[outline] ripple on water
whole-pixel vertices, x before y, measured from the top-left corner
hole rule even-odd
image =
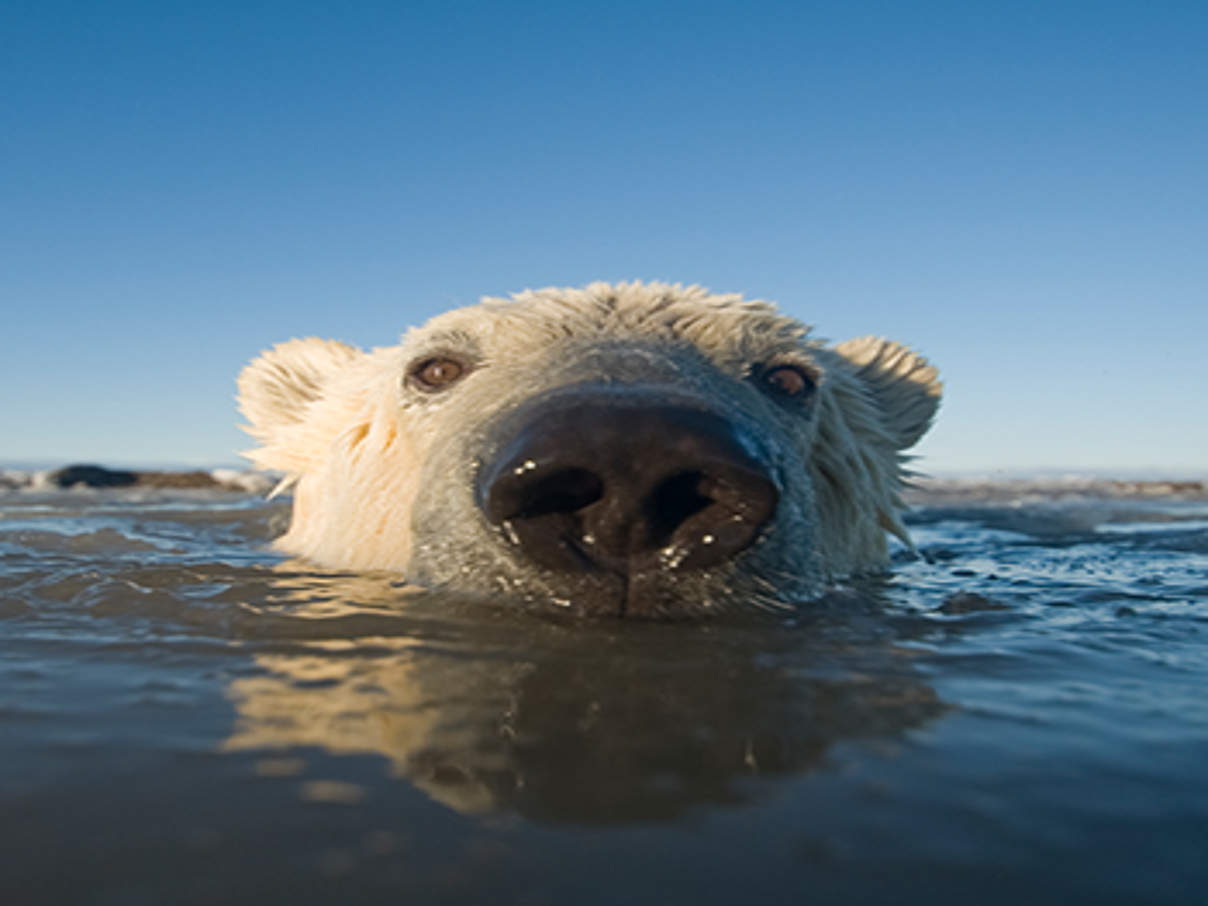
[[[288,516],[287,503],[201,495],[58,494],[0,497],[0,809],[24,819],[1,834],[0,876],[81,879],[113,900],[170,901],[181,879],[218,885],[214,901],[243,902],[240,892],[288,875],[317,886],[328,876],[388,887],[401,867],[409,891],[438,895],[440,870],[466,879],[466,902],[511,896],[501,877],[550,902],[623,900],[629,883],[615,865],[635,866],[679,899],[732,901],[765,883],[768,902],[810,887],[825,901],[884,898],[925,877],[934,902],[1001,901],[1043,893],[1058,901],[1178,902],[1206,877],[1201,829],[1208,825],[1208,530],[1203,503],[1184,501],[941,502],[910,518],[920,557],[896,548],[892,574],[853,581],[786,616],[673,625],[576,622],[418,592],[392,576],[319,570],[275,556],[265,546]],[[228,860],[254,850],[258,857],[227,881],[188,857],[190,840],[231,841]],[[175,876],[127,896],[152,849]],[[511,853],[481,878],[467,852],[485,840]],[[373,861],[359,840],[392,840],[391,860]],[[164,827],[180,827],[182,843],[157,849]],[[111,839],[104,866],[84,855]]]

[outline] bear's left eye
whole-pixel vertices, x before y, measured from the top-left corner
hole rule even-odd
[[[435,392],[445,389],[463,377],[471,369],[464,363],[449,356],[439,356],[420,360],[410,368],[408,374],[409,382],[418,389],[429,392]]]
[[[797,398],[804,398],[809,396],[816,387],[816,379],[804,369],[795,365],[778,365],[768,369],[760,375],[760,380],[764,387],[779,396]]]

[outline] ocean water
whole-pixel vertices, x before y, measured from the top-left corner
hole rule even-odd
[[[1195,496],[1126,494],[1090,483],[1061,492],[968,484],[919,493],[911,523],[920,558],[898,548],[891,573],[848,583],[792,614],[739,616],[701,623],[570,622],[414,592],[388,576],[319,571],[272,554],[265,545],[286,523],[289,504],[231,492],[0,491],[0,901],[6,904],[613,903],[1205,903],[1208,889],[1208,500]]]

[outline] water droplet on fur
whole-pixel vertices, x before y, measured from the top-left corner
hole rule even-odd
[[[590,533],[585,533],[581,539],[584,544],[590,545],[595,544],[596,540],[595,536]]]
[[[520,541],[519,537],[511,521],[510,520],[506,520],[501,523],[501,527],[508,539],[512,544],[519,545]]]
[[[536,470],[537,466],[535,461],[529,459],[513,470],[515,475],[521,475],[528,471]]]
[[[703,544],[709,545],[714,543],[716,539],[712,534],[706,534],[702,536],[701,540]]]
[[[572,603],[569,599],[558,598],[552,598],[552,602],[556,605],[560,607],[569,608]]]
[[[659,559],[664,568],[671,569],[677,568],[684,560],[687,556],[688,552],[686,548],[676,545],[671,545],[664,548],[659,551]]]

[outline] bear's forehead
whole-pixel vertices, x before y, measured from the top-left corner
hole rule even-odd
[[[451,311],[435,318],[406,337],[408,344],[439,338],[441,342],[458,341],[484,349],[528,351],[576,342],[600,340],[691,344],[708,356],[719,359],[749,359],[773,353],[807,349],[816,345],[808,339],[809,327],[778,312],[772,304],[735,295],[714,295],[699,287],[657,283],[595,284],[579,289],[550,288],[520,293],[507,299],[486,297],[477,305]]]

